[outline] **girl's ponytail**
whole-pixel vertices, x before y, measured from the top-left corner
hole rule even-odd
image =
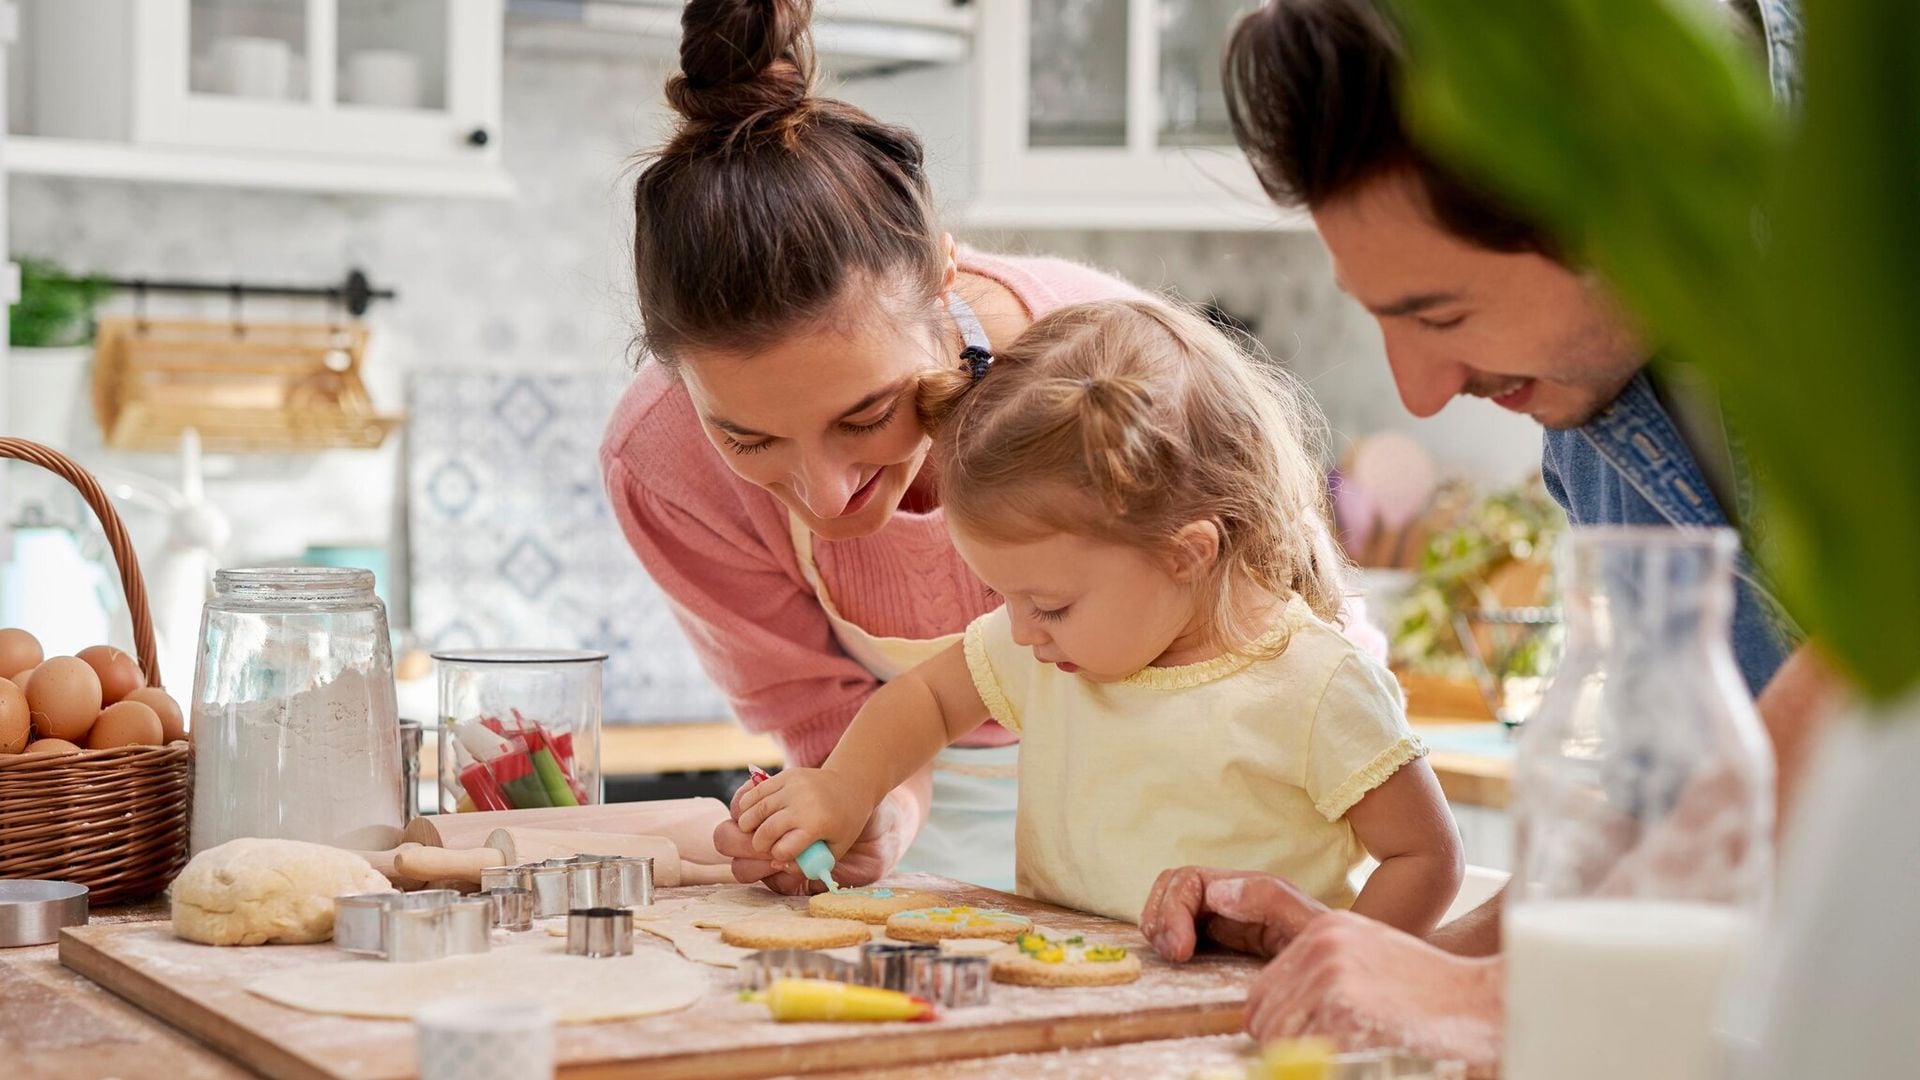
[[[1156,423],[1154,394],[1146,380],[1122,374],[1100,374],[1082,378],[1070,393],[1071,426],[1078,431],[1086,473],[1095,494],[1114,514],[1123,516],[1141,491],[1165,481],[1162,468],[1166,458],[1164,443],[1167,434]]]

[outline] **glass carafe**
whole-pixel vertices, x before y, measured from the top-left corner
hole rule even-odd
[[[1602,528],[1576,530],[1569,539],[1565,581],[1566,652],[1552,687],[1522,733],[1514,776],[1515,872],[1504,915],[1508,1080],[1615,1078],[1698,1080],[1722,1075],[1719,1006],[1727,976],[1750,943],[1769,893],[1772,866],[1773,770],[1771,751],[1728,644],[1737,538],[1727,530]]]
[[[238,837],[283,838],[372,850],[394,846],[404,822],[399,733],[387,619],[369,571],[326,568],[219,570],[202,622],[202,644],[191,705],[195,768],[191,847],[194,853]]]

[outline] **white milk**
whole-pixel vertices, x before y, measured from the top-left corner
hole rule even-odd
[[[1697,903],[1607,899],[1535,902],[1513,905],[1504,917],[1507,1034],[1504,1077],[1508,1080],[1710,1080],[1722,1075],[1722,1053],[1717,1032],[1724,977],[1753,935],[1753,916],[1733,907]]]

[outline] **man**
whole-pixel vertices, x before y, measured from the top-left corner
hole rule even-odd
[[[1415,416],[1432,416],[1458,395],[1478,396],[1544,425],[1543,470],[1548,488],[1576,525],[1739,526],[1752,544],[1764,515],[1712,394],[1687,372],[1649,367],[1649,345],[1595,277],[1558,259],[1549,237],[1431,160],[1403,129],[1395,94],[1402,57],[1398,35],[1378,0],[1275,0],[1242,21],[1227,51],[1227,92],[1236,134],[1275,202],[1307,208],[1330,252],[1341,287],[1376,317],[1402,401]],[[1421,941],[1344,912],[1328,912],[1271,876],[1187,868],[1163,874],[1148,902],[1141,927],[1163,956],[1184,961],[1203,935],[1230,947],[1276,957],[1251,994],[1248,1029],[1261,1038],[1319,1031],[1353,1044],[1404,1044],[1488,1066],[1498,1059],[1501,1009],[1498,951],[1500,897]],[[1816,657],[1801,646],[1750,558],[1741,556],[1730,645],[1776,746],[1783,818],[1812,724],[1834,683]],[[1791,28],[1783,0],[1768,0],[1768,27]],[[1791,78],[1790,53],[1774,58],[1777,89]]]

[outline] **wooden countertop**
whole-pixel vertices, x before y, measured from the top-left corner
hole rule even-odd
[[[257,1075],[61,965],[54,945],[0,950],[0,1055],[8,1080],[67,1080],[89,1078],[166,1076],[178,1080],[240,1080]],[[1205,1066],[1238,1075],[1252,1042],[1241,1036],[1207,1036],[1057,1053],[1001,1056],[895,1069],[840,1071],[815,1075],[841,1080],[985,1080],[992,1077],[1045,1074],[1058,1080],[1141,1080],[1188,1074]],[[157,921],[167,918],[166,904],[157,902],[95,910],[93,923]]]
[[[55,944],[0,950],[0,1061],[9,1080],[67,1080],[89,1078],[166,1076],[178,1080],[238,1080],[256,1075],[61,965]],[[95,909],[93,923],[148,921],[168,918],[164,902]]]
[[[602,732],[603,770],[607,776],[743,769],[749,764],[778,768],[784,758],[776,743],[766,736],[750,734],[731,721],[658,725],[608,726]],[[1428,759],[1450,801],[1495,809],[1506,807],[1509,798],[1510,756],[1467,749],[1448,749],[1444,734],[1453,731],[1467,732],[1487,726],[1462,724],[1456,717],[1414,716],[1413,725],[1441,742]]]

